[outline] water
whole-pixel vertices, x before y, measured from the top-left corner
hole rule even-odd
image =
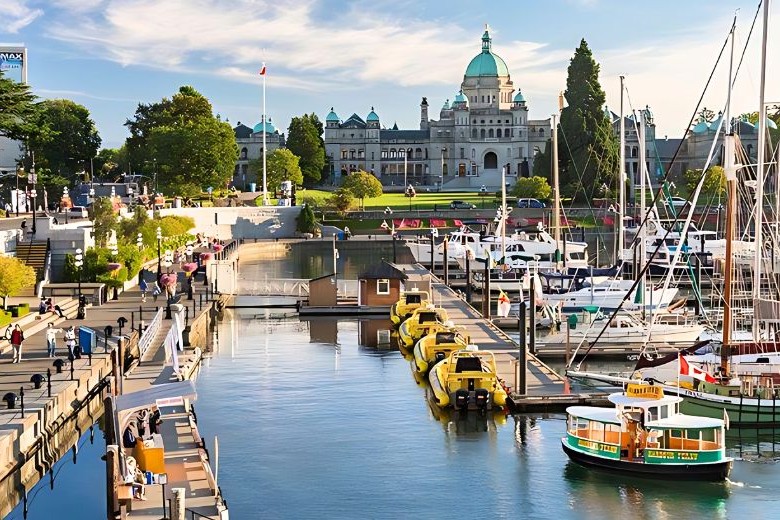
[[[377,350],[359,345],[366,322],[243,319],[237,316],[233,322],[220,324],[214,357],[205,364],[198,382],[199,400],[196,406],[202,432],[219,432],[220,480],[234,518],[418,518],[473,517],[487,514],[501,518],[524,516],[536,518],[675,517],[680,514],[721,518],[769,517],[780,497],[780,464],[736,461],[731,480],[736,483],[684,484],[650,481],[586,470],[568,462],[559,445],[565,430],[564,416],[454,416],[440,413],[425,399],[425,389],[414,382],[409,365],[398,352]],[[746,452],[755,455],[755,439],[741,439]],[[775,450],[771,443],[764,450]]]

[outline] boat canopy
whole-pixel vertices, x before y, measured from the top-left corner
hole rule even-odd
[[[644,424],[646,429],[700,429],[719,428],[724,425],[724,421],[721,419],[699,416],[693,416],[681,414],[676,414],[670,417],[653,421],[648,421]]]
[[[613,408],[578,406],[567,407],[566,411],[569,416],[607,424],[620,424],[621,422],[617,416],[615,408]]]
[[[652,407],[678,403],[684,400],[680,397],[676,396],[667,396],[657,399],[642,397],[631,397],[621,393],[614,393],[609,396],[608,400],[617,406],[641,408],[646,409]],[[651,385],[643,385],[649,387]]]

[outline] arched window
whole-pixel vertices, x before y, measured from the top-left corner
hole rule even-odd
[[[477,129],[475,128],[473,129],[472,130],[472,138],[476,139],[477,137]]]
[[[404,149],[399,149],[399,157],[403,159],[404,158],[406,157],[406,150]]]
[[[246,147],[245,147],[241,149],[240,159],[244,160],[247,159],[247,153],[248,151]]]
[[[539,128],[539,135],[542,136],[544,135],[544,130],[543,128]]]
[[[491,127],[488,132],[488,136],[489,138],[493,138],[494,136],[494,131]]]
[[[496,130],[496,136],[497,138],[501,138],[502,136],[502,131],[500,128]]]
[[[486,136],[486,132],[485,129],[481,129],[480,134],[480,136],[483,140]]]
[[[636,158],[638,155],[638,147],[632,147],[631,150],[631,157]]]
[[[415,152],[417,160],[418,159],[422,159],[422,150],[421,148],[417,148]]]
[[[487,152],[484,157],[483,167],[485,170],[490,169],[497,169],[497,155],[493,152]]]
[[[391,148],[390,151],[390,158],[393,159],[397,157],[397,151],[395,148]]]

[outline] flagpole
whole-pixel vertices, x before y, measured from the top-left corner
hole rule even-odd
[[[680,351],[678,351],[678,361],[677,380],[677,387],[679,392],[680,385],[680,381],[681,363],[681,355],[682,355]]]
[[[267,153],[266,146],[266,80],[265,63],[264,61],[261,70],[263,71],[262,78],[263,79],[262,86],[262,103],[263,107],[262,126],[263,131],[262,138],[262,146],[263,152],[262,157],[263,179],[263,205],[265,206],[269,204],[267,189],[267,173],[266,169],[267,165],[266,158]]]

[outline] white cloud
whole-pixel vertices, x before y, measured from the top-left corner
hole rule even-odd
[[[43,14],[43,10],[29,6],[27,0],[6,0],[3,4],[3,11],[5,27],[5,32],[12,33],[16,33],[33,22],[37,18]]]

